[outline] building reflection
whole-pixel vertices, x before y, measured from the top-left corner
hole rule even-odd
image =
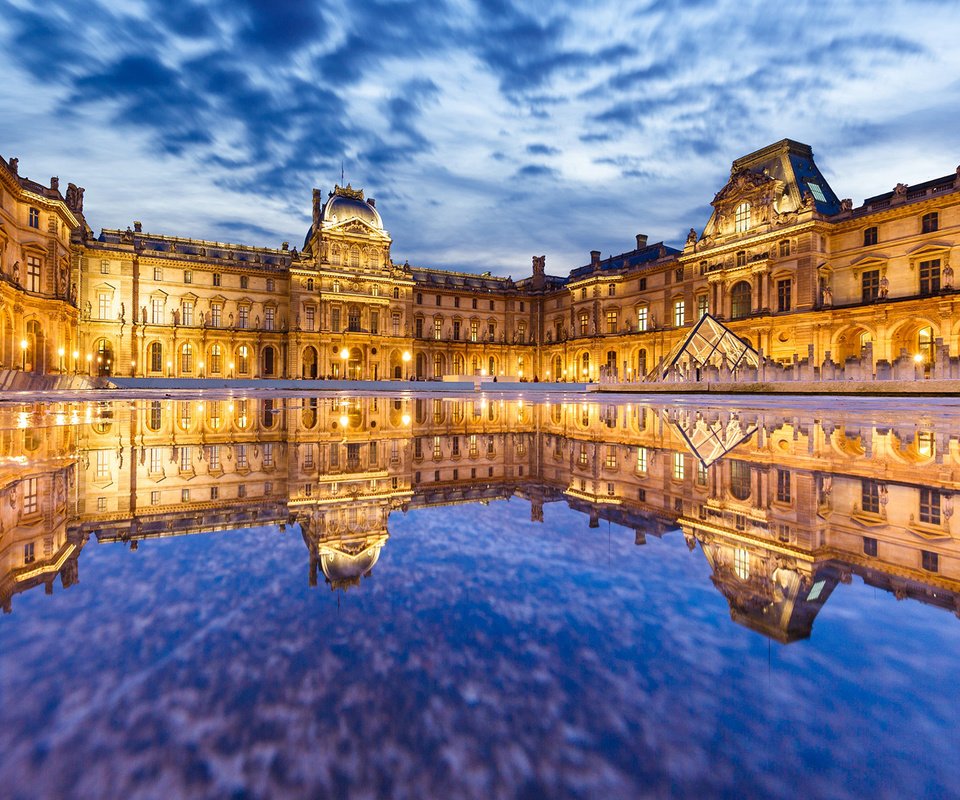
[[[269,525],[298,526],[305,544],[310,584],[348,591],[370,576],[388,543],[391,512],[517,497],[529,501],[532,519],[542,521],[546,503],[561,502],[582,513],[589,528],[606,521],[634,529],[636,544],[673,532],[706,557],[713,583],[729,604],[732,620],[784,643],[804,638],[837,585],[858,577],[893,594],[957,612],[960,607],[960,569],[952,504],[960,465],[960,419],[944,414],[934,424],[841,412],[831,422],[815,411],[703,411],[638,404],[542,403],[469,396],[465,399],[424,398],[151,400],[123,403],[37,405],[0,411],[0,603],[10,612],[14,594],[42,585],[50,592],[58,575],[64,588],[78,580],[78,556],[91,539],[137,547],[143,540]]]

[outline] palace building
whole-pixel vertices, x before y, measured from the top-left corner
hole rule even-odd
[[[809,146],[786,139],[733,161],[729,182],[713,197],[713,212],[700,233],[693,227],[682,250],[638,236],[631,250],[606,258],[593,250],[588,264],[548,276],[544,257],[534,257],[530,276],[520,280],[409,265],[392,259],[392,241],[373,198],[349,186],[314,192],[312,222],[301,247],[262,248],[143,232],[141,224],[94,233],[85,216],[83,189],[70,184],[64,197],[56,177],[46,187],[20,176],[16,158],[0,163],[0,367],[38,372],[149,377],[427,379],[450,375],[499,375],[544,381],[648,378],[706,313],[767,358],[786,365],[802,357],[843,363],[864,353],[889,362],[906,357],[931,366],[938,352],[960,357],[960,323],[951,254],[960,241],[960,171],[870,198],[859,205],[839,199],[818,167]]]

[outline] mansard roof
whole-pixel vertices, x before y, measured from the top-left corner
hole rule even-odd
[[[597,265],[589,264],[573,269],[569,275],[568,282],[586,277],[595,272],[602,272],[615,271],[652,264],[661,259],[679,255],[682,251],[659,242],[639,249],[627,252],[601,260]]]
[[[472,273],[456,272],[433,268],[411,267],[413,277],[423,289],[433,287],[447,289],[496,291],[500,292],[510,290],[516,286],[511,279],[485,273],[480,275]]]
[[[246,265],[279,268],[290,268],[293,254],[290,250],[255,247],[246,245],[163,235],[129,230],[103,229],[95,242],[106,246],[131,247],[141,253],[162,258],[198,262],[220,261]]]

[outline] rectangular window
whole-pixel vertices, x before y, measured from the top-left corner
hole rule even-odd
[[[184,300],[181,307],[182,315],[182,324],[185,326],[193,326],[194,310],[194,301]]]
[[[792,300],[792,281],[788,279],[777,281],[778,312],[784,312],[791,310]]]
[[[584,336],[588,335],[589,331],[589,315],[585,312],[580,314],[579,318],[580,328],[580,335]]]
[[[442,300],[441,295],[436,295],[435,300],[435,305],[439,307],[440,306],[442,305]]]
[[[490,299],[489,304],[489,310],[494,312],[495,308],[495,301]]]
[[[237,327],[245,330],[248,326],[249,316],[249,307],[245,306],[238,307]]]
[[[163,270],[159,267],[155,267],[153,271],[153,276],[155,281],[163,281]]]
[[[110,274],[110,262],[107,260],[101,260],[100,265],[100,274]]]
[[[157,490],[153,490],[150,494],[151,501],[151,505],[155,506],[160,504],[161,498],[161,493]]]
[[[27,282],[26,287],[29,292],[41,292],[41,262],[40,258],[33,256],[27,256]]]
[[[400,336],[400,320],[401,318],[399,313],[393,313],[391,319],[391,328],[393,336]]]
[[[454,297],[454,307],[456,308],[460,308],[460,298],[461,297],[458,296]]]
[[[607,445],[606,447],[605,464],[605,468],[614,469],[617,467],[617,449],[615,445]]]
[[[680,267],[675,269],[674,276],[675,281],[678,283],[682,282],[684,278],[684,271],[682,267]]]
[[[459,320],[453,320],[453,340],[460,340],[461,323]]]
[[[880,278],[880,274],[879,270],[869,270],[862,273],[861,280],[861,290],[862,302],[869,302],[878,298],[879,294]]]
[[[611,310],[606,313],[607,333],[612,334],[617,333],[618,313],[616,310]]]
[[[423,322],[424,322],[422,318],[415,318],[415,337],[419,339],[423,339]]]
[[[789,257],[791,250],[790,240],[784,240],[779,243],[779,253],[780,257]]]
[[[476,310],[478,307],[478,301],[476,298],[472,298],[471,305],[472,309]]]
[[[249,465],[248,462],[246,444],[238,444],[236,447],[236,465],[237,469],[247,469]]]
[[[791,494],[790,471],[777,468],[777,485],[776,498],[778,502],[789,503],[791,500]]]
[[[162,473],[162,448],[158,447],[151,447],[149,450],[149,473],[153,475]]]
[[[222,275],[219,273],[213,273],[212,278],[212,286],[218,287],[222,285]]]
[[[187,472],[192,470],[192,447],[188,446],[181,446],[179,451],[180,463],[179,468],[181,472]]]
[[[249,276],[240,276],[240,289],[249,289]]]
[[[702,294],[697,296],[697,318],[700,319],[709,313],[709,306],[708,295]]]
[[[919,518],[920,522],[933,525],[939,525],[941,522],[941,496],[939,491],[931,489],[921,488],[920,493]]]
[[[440,340],[442,336],[442,319],[434,319],[434,340]]]
[[[611,297],[616,295],[616,285],[612,283],[608,285],[608,296],[612,296]]]
[[[696,481],[697,485],[702,487],[707,485],[707,468],[698,459],[696,463],[697,470]]]
[[[38,478],[33,477],[25,479],[21,482],[22,488],[22,509],[24,515],[35,514],[38,510]]]
[[[264,310],[265,316],[264,325],[264,329],[270,331],[274,330],[276,309],[273,307],[266,307]]]
[[[641,332],[648,330],[648,323],[649,311],[648,307],[644,306],[637,309],[637,330]]]
[[[164,303],[163,299],[157,298],[153,298],[151,301],[151,323],[156,324],[163,324],[164,321],[163,316],[163,309]]]
[[[211,326],[218,328],[222,326],[222,304],[216,303],[211,305]]]
[[[193,275],[191,270],[185,270],[183,273],[183,284],[192,284],[192,279]]]
[[[493,341],[495,334],[495,323],[491,321],[488,325],[488,334],[490,341]]]
[[[268,278],[266,281],[266,291],[271,292],[275,291],[275,280],[272,278]]]
[[[421,292],[417,292],[416,295],[416,304],[421,305],[422,305],[423,300],[423,296]]]
[[[110,452],[106,450],[97,450],[95,464],[95,481],[105,481],[110,479]]]
[[[739,267],[745,266],[747,262],[747,256],[746,251],[738,251],[736,254],[736,265]]]
[[[637,472],[643,473],[647,472],[648,454],[647,448],[643,447],[638,447],[637,452],[637,464],[636,468]]]
[[[101,320],[106,320],[110,318],[111,314],[111,294],[102,291],[98,296],[98,318]]]
[[[676,480],[682,480],[685,475],[685,463],[684,454],[675,451],[673,461],[673,478]]]
[[[470,338],[472,342],[478,342],[478,327],[479,323],[476,321],[471,321],[470,326]]]
[[[922,233],[927,233],[936,232],[939,228],[939,217],[938,212],[933,212],[923,215],[921,223],[921,229]]]
[[[379,335],[379,311],[370,311],[370,333],[373,335]]]
[[[685,325],[685,302],[682,300],[678,300],[674,302],[674,323],[675,327],[679,327]]]
[[[181,490],[181,503],[188,503],[190,500],[190,491],[187,487]]]
[[[35,228],[39,228],[39,209],[31,207],[29,210],[29,226]]]
[[[922,550],[921,553],[921,565],[923,570],[931,572],[939,572],[939,561],[938,554],[930,551]]]
[[[642,291],[646,290],[647,286],[647,280],[645,277],[639,279],[638,284],[638,290]]]
[[[863,512],[878,514],[880,510],[880,489],[879,484],[871,480],[861,480],[861,508]]]
[[[30,542],[23,545],[23,560],[24,564],[29,564],[35,562],[35,543]]]
[[[218,471],[221,465],[220,456],[220,449],[219,445],[212,445],[207,447],[207,451],[208,471]]]
[[[863,246],[869,246],[876,245],[878,241],[878,228],[875,226],[864,229],[863,234]]]
[[[939,259],[920,262],[919,267],[919,283],[921,295],[928,295],[940,292],[940,280],[941,276],[940,263]]]

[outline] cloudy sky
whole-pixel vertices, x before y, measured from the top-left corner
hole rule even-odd
[[[589,249],[611,254],[629,249],[637,232],[678,245],[690,227],[703,228],[713,194],[724,184],[733,158],[787,136],[810,144],[837,194],[859,203],[866,196],[953,172],[960,160],[960,19],[957,2],[777,3],[738,0],[583,1],[425,0],[215,0],[61,1],[0,0],[0,155],[20,157],[21,173],[45,182],[51,174],[86,187],[85,210],[93,227],[125,227],[140,218],[148,231],[273,246],[301,243],[309,221],[312,186],[330,190],[344,168],[347,180],[374,196],[394,243],[395,261],[523,276],[534,254],[547,253],[548,271],[560,274],[589,260]]]

